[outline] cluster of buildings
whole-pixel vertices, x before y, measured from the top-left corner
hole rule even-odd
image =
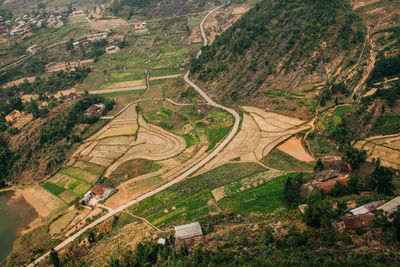
[[[37,28],[41,28],[45,26],[57,28],[64,26],[65,22],[65,17],[63,12],[55,11],[51,14],[46,14],[48,15],[43,14],[35,15],[30,14],[30,15],[25,14],[24,16],[15,18],[16,19],[12,22],[9,20],[4,20],[0,15],[0,34],[6,35],[17,36],[21,36],[32,31],[32,29]]]
[[[77,48],[81,46],[83,47],[87,47],[89,46],[89,42],[93,42],[98,41],[103,39],[107,39],[108,35],[108,33],[106,32],[102,32],[100,33],[99,33],[88,35],[83,38],[79,40],[74,42],[73,45],[74,48]]]

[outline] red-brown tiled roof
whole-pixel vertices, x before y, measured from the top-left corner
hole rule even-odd
[[[347,186],[347,183],[350,178],[350,177],[347,176],[347,177],[338,178],[333,180],[330,180],[328,181],[315,184],[315,187],[319,189],[321,189],[325,191],[325,193],[329,193],[333,188],[335,186],[336,182],[340,182],[344,185]]]
[[[109,189],[111,188],[102,184],[97,184],[93,186],[90,190],[93,194],[101,196],[103,196],[103,195],[107,189]]]

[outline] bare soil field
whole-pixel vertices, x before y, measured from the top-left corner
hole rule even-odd
[[[130,91],[137,90],[141,90],[146,89],[146,86],[144,85],[138,85],[136,86],[126,87],[118,88],[108,89],[92,90],[88,92],[91,94],[104,94],[117,92]]]
[[[91,20],[91,21],[88,25],[89,28],[100,31],[103,31],[111,29],[124,28],[128,28],[129,26],[129,24],[123,19],[117,18],[119,19],[115,18],[114,19],[100,20]]]
[[[184,150],[186,146],[185,140],[181,137],[171,133],[157,126],[149,124],[144,120],[142,116],[139,116],[139,129],[137,139],[131,148],[126,152],[124,156],[119,159],[111,166],[107,170],[104,176],[107,177],[123,163],[130,160],[140,158],[150,160],[160,160],[172,157],[178,154]]]
[[[36,77],[26,77],[24,78],[18,79],[7,83],[2,86],[2,88],[6,88],[11,86],[16,85],[16,86],[22,84],[26,80],[30,83],[34,82],[34,81]]]
[[[168,79],[172,79],[177,78],[181,76],[183,76],[183,74],[172,74],[174,75],[169,75],[154,77],[150,77],[149,79],[150,81],[155,80]]]
[[[48,72],[55,72],[63,70],[65,70],[67,67],[74,68],[84,64],[91,63],[93,62],[93,59],[85,59],[87,60],[83,60],[74,62],[51,62],[45,65],[45,71]]]
[[[241,107],[250,114],[245,113],[243,116],[242,126],[240,131],[225,149],[202,169],[203,172],[219,166],[231,160],[239,158],[242,161],[260,161],[264,156],[268,155],[271,150],[290,137],[294,134],[310,127],[300,120],[269,112],[253,107]]]
[[[13,125],[13,127],[20,129],[21,129],[33,119],[33,115],[31,114],[25,114],[19,118]]]
[[[193,28],[190,35],[185,42],[185,44],[190,44],[188,45],[195,43],[201,43],[202,41],[201,35],[200,28],[201,27],[197,26]]]
[[[372,162],[372,160],[380,158],[382,166],[400,170],[400,137],[397,133],[397,135],[383,136],[377,136],[368,138],[364,140],[359,141],[353,146],[358,149],[362,149],[367,151],[369,156],[366,161]]]
[[[65,207],[65,203],[61,200],[43,188],[39,186],[34,186],[21,191],[24,198],[35,210],[38,214],[40,216],[43,218],[47,217],[53,214],[61,209]]]
[[[293,137],[288,140],[277,147],[277,149],[278,149],[283,152],[290,155],[295,158],[299,160],[307,162],[311,162],[315,160],[314,159],[305,149],[302,142],[302,138],[298,137]]]
[[[118,230],[117,234],[109,235],[105,235],[106,237],[102,239],[98,242],[91,248],[89,252],[83,259],[86,262],[90,262],[92,266],[107,266],[109,257],[113,257],[115,258],[119,256],[122,250],[123,251],[133,250],[139,242],[142,242],[145,237],[146,233],[154,231],[151,227],[146,224],[142,222],[137,221],[132,223],[131,223]],[[105,258],[104,255],[109,255]]]

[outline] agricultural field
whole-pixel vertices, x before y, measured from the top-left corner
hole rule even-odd
[[[353,146],[359,149],[366,150],[368,154],[367,161],[371,162],[379,158],[381,159],[381,165],[387,167],[395,169],[400,170],[400,136],[397,134],[393,135],[385,136],[378,136],[366,138],[367,139],[359,141]]]
[[[233,124],[233,118],[229,113],[203,105],[193,106],[176,106],[167,103],[165,106],[156,105],[152,106],[143,104],[144,118],[150,122],[160,126],[181,136],[185,139],[188,147],[198,145],[208,145],[207,151],[209,151],[228,134]]]
[[[90,91],[119,88],[125,88],[142,86],[146,86],[146,73],[148,73],[151,81],[166,80],[176,78],[183,75],[185,66],[189,63],[189,60],[199,48],[198,44],[187,43],[183,41],[189,37],[186,26],[188,22],[195,18],[189,17],[188,19],[178,18],[155,21],[151,21],[148,25],[146,30],[142,32],[134,31],[133,26],[129,26],[128,30],[124,36],[125,46],[117,53],[102,56],[93,64],[93,68],[97,71],[92,72],[87,78],[77,89],[79,91]]]
[[[261,211],[260,208],[266,202],[270,202],[268,206],[270,212],[283,206],[283,192],[275,192],[280,185],[287,178],[275,178],[284,175],[284,172],[267,170],[259,164],[253,163],[229,163],[203,174],[190,178],[159,193],[141,202],[130,207],[128,210],[133,213],[144,217],[157,226],[165,227],[181,223],[195,221],[211,214],[214,214],[231,212],[231,208],[220,197],[217,201],[212,194],[224,187],[223,192],[229,192],[226,198],[238,199],[235,203],[235,206],[240,199],[246,198],[241,194],[245,193],[250,194],[257,199],[260,204],[256,205],[253,210],[249,204],[246,206],[248,215],[248,211]],[[228,190],[240,185],[246,185],[245,190]],[[245,208],[239,209],[242,214],[246,214]],[[252,190],[257,190],[254,195]]]
[[[240,131],[228,146],[217,156],[204,167],[203,170],[210,170],[225,163],[234,159],[238,159],[241,161],[260,161],[266,156],[277,146],[293,135],[310,127],[303,121],[269,112],[253,107],[242,107],[244,111],[242,125]]]

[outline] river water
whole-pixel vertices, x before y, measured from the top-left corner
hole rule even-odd
[[[13,191],[9,191],[7,192],[0,192],[0,263],[9,255],[13,247],[13,243],[18,236],[19,232],[27,228],[27,226],[37,215],[33,208],[22,198],[16,199],[11,199],[15,196]]]

